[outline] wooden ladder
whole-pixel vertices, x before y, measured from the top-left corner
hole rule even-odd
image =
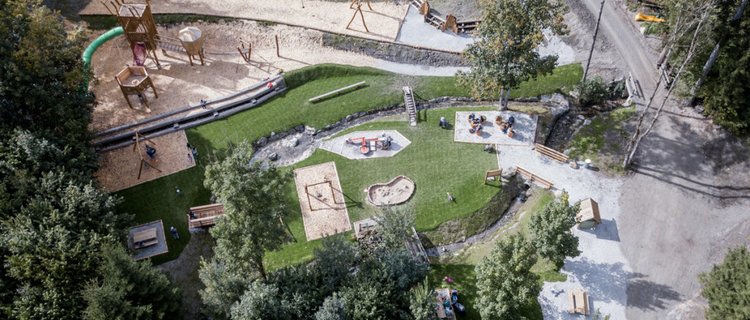
[[[416,104],[414,100],[412,91],[410,87],[407,86],[403,87],[404,95],[404,99],[405,105],[409,120],[410,126],[416,126],[417,124]]]
[[[517,172],[530,181],[546,189],[551,189],[553,185],[553,183],[549,181],[534,174],[528,170],[523,168],[517,165],[516,170]]]
[[[568,162],[569,158],[568,156],[558,151],[537,143],[535,143],[535,151],[536,151],[542,155],[546,156],[553,159],[561,162],[566,163]]]

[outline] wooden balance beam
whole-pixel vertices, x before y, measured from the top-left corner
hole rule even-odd
[[[307,102],[316,103],[325,99],[342,94],[346,92],[355,90],[360,88],[366,86],[366,81],[362,81],[357,83],[344,87],[331,91],[315,97],[309,99]]]
[[[537,143],[535,143],[535,147],[534,150],[544,156],[551,158],[560,162],[566,163],[569,161],[569,157],[566,155],[558,151]]]
[[[545,179],[540,177],[525,169],[517,165],[516,170],[516,171],[522,175],[524,177],[534,183],[546,189],[550,189],[553,187],[553,183]]]

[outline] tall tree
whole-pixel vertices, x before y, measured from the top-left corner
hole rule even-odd
[[[475,41],[469,45],[464,54],[472,66],[468,73],[459,73],[459,82],[471,88],[473,95],[482,98],[500,96],[502,107],[506,107],[510,90],[517,87],[523,82],[538,76],[551,73],[557,61],[557,56],[541,56],[536,50],[544,39],[544,30],[549,30],[555,34],[566,34],[567,30],[563,20],[563,15],[566,9],[563,1],[533,0],[520,1],[514,0],[482,0],[483,13],[481,22],[475,34]]]
[[[236,320],[268,320],[285,319],[282,315],[282,307],[278,296],[279,290],[274,284],[266,284],[261,281],[255,281],[247,289],[239,301],[232,306],[231,311],[231,319]]]
[[[26,128],[33,131],[36,135],[60,145],[75,149],[85,160],[75,164],[92,172],[95,165],[93,154],[88,144],[90,136],[87,127],[90,122],[93,100],[86,87],[86,80],[80,56],[85,39],[80,32],[68,33],[65,29],[60,16],[41,5],[39,0],[2,0],[0,4],[0,49],[0,129],[0,135],[9,134],[15,128]]]
[[[579,209],[579,205],[569,206],[566,202],[562,201],[560,202],[552,202],[546,205],[542,210],[531,217],[529,228],[532,243],[540,256],[548,259],[553,262],[556,266],[561,267],[564,261],[565,257],[575,257],[579,255],[578,244],[578,238],[572,234],[571,229],[575,224],[575,215]]]
[[[750,319],[750,310],[749,306],[750,296],[750,253],[746,247],[738,247],[729,251],[722,263],[713,267],[711,271],[700,275],[700,281],[703,286],[702,295],[709,301],[709,307],[706,311],[705,315],[707,320],[732,319]]]
[[[180,294],[179,289],[173,287],[165,275],[151,266],[149,262],[137,262],[130,257],[121,245],[109,244],[103,246],[101,254],[103,260],[98,270],[103,279],[99,281],[93,281],[87,284],[82,296],[87,302],[87,306],[84,312],[84,319],[90,320],[131,319],[161,319],[168,318],[179,310]]]
[[[537,256],[533,246],[520,234],[512,234],[504,240],[500,241],[489,255],[484,258],[480,264],[476,266],[477,289],[478,287],[476,306],[483,319],[522,319],[521,308],[532,299],[536,298],[541,290],[537,275],[531,272],[531,267],[537,262]]]
[[[290,173],[283,173],[274,168],[262,169],[259,164],[251,164],[252,146],[246,141],[230,148],[225,159],[208,165],[205,172],[205,185],[224,204],[225,215],[210,231],[216,242],[216,256],[222,256],[230,270],[246,276],[257,273],[265,280],[267,276],[263,260],[265,252],[277,249],[289,236],[281,220],[288,212],[286,197],[284,190],[290,179]]]
[[[416,320],[432,320],[437,319],[437,315],[435,311],[435,300],[434,292],[431,288],[428,281],[425,279],[424,281],[411,289],[409,297],[410,301],[410,307],[409,307],[412,317]]]
[[[63,174],[48,173],[41,178],[35,190],[36,194],[28,199],[18,210],[18,214],[3,222],[0,243],[6,253],[4,257],[4,267],[7,275],[19,285],[11,310],[11,317],[35,319],[78,319],[84,305],[80,300],[80,293],[89,278],[97,274],[98,258],[97,253],[103,244],[122,240],[124,223],[129,220],[127,216],[115,214],[117,200],[99,191],[91,184],[82,186],[69,183]]]
[[[338,296],[335,292],[333,295],[328,297],[324,300],[323,304],[319,310],[315,314],[315,320],[346,320],[345,307],[345,301]]]
[[[240,274],[235,270],[226,267],[227,263],[223,261],[224,257],[217,257],[216,254],[210,261],[202,260],[199,271],[199,277],[204,287],[199,293],[203,303],[205,312],[217,319],[229,319],[232,305],[236,302],[239,301],[245,291],[252,282],[252,278]]]

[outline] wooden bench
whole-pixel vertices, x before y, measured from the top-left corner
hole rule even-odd
[[[568,162],[569,158],[568,156],[558,151],[537,143],[535,143],[535,151],[536,151],[542,155],[564,163]]]
[[[133,248],[138,249],[143,248],[154,245],[158,244],[157,236],[157,232],[156,228],[150,228],[148,229],[142,230],[134,233],[132,241],[133,241]]]
[[[530,181],[546,189],[549,189],[553,187],[553,183],[545,179],[540,177],[525,169],[519,166],[516,167],[516,172],[521,174],[524,177]]]
[[[222,204],[211,204],[207,205],[192,207],[187,215],[188,220],[189,228],[198,228],[207,227],[215,225],[215,221],[217,217],[223,216],[224,212],[224,208]],[[191,217],[190,212],[194,213],[193,214],[194,218]]]
[[[588,316],[590,313],[589,311],[588,296],[587,292],[580,289],[575,289],[568,293],[570,307],[568,312],[572,314],[576,313],[581,314]]]

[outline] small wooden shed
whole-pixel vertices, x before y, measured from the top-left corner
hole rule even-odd
[[[598,203],[589,197],[588,199],[583,200],[579,203],[580,209],[575,218],[579,229],[587,229],[595,227],[601,223],[600,213],[599,210]]]

